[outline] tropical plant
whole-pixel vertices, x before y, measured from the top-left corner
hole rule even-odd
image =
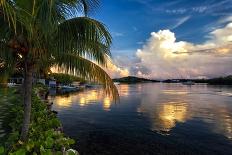
[[[47,104],[42,101],[38,96],[38,93],[41,91],[47,90],[46,86],[39,84],[33,86],[32,104],[32,108],[30,129],[27,141],[25,142],[18,141],[20,135],[19,132],[22,125],[23,114],[22,99],[21,95],[18,93],[17,89],[13,88],[9,89],[3,96],[7,96],[7,99],[4,104],[7,106],[8,112],[6,115],[7,119],[2,123],[12,130],[4,138],[0,145],[0,155],[7,154],[14,155],[37,154],[51,154],[60,155],[66,153],[61,153],[71,148],[71,145],[75,143],[75,141],[66,136],[62,131],[62,127],[60,122],[55,113],[54,113],[48,108]],[[13,105],[8,103],[15,103]],[[0,96],[2,97],[2,93]]]
[[[0,64],[1,68],[7,68],[14,69],[20,63],[24,72],[24,89],[23,93],[24,97],[24,116],[20,140],[24,142],[27,138],[30,123],[31,107],[31,101],[33,74],[45,66],[53,65],[64,72],[74,75],[77,75],[82,78],[101,83],[105,89],[106,93],[115,99],[117,99],[118,95],[117,90],[111,79],[103,69],[98,65],[106,66],[108,60],[111,55],[110,51],[111,37],[105,26],[101,23],[88,17],[89,11],[96,7],[98,4],[97,0],[32,0],[28,1],[22,0],[0,0]]]
[[[64,84],[68,85],[73,83],[74,82],[79,82],[83,83],[86,81],[78,77],[67,74],[59,73],[53,73],[49,75],[51,79],[52,78],[56,79],[56,81],[62,84]]]

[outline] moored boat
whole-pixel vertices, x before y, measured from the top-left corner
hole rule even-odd
[[[183,85],[194,85],[196,84],[192,81],[185,81],[187,82],[182,82]]]

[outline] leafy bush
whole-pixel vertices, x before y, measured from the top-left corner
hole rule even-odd
[[[12,110],[16,116],[13,122],[9,123],[12,129],[12,133],[9,135],[8,139],[5,144],[5,149],[2,147],[0,147],[0,154],[3,154],[3,152],[7,152],[11,155],[22,155],[31,154],[35,155],[39,154],[44,155],[56,154],[57,155],[62,154],[63,148],[69,149],[70,145],[74,144],[74,140],[66,137],[60,130],[61,126],[60,122],[54,113],[48,110],[46,104],[44,103],[36,96],[35,91],[38,90],[38,86],[34,91],[32,99],[32,112],[30,128],[28,139],[25,143],[18,140],[20,135],[19,131],[20,131],[23,118],[23,108],[19,105],[14,107]]]
[[[84,83],[85,81],[84,79],[74,76],[73,76],[66,74],[58,73],[54,73],[49,76],[52,77],[56,79],[57,81],[58,82],[64,84],[72,84],[74,82],[80,82]]]

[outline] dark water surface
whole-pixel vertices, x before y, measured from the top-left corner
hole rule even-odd
[[[203,85],[185,86],[181,84],[157,84],[148,83],[146,84],[124,85],[118,85],[120,96],[120,103],[114,103],[109,98],[105,97],[101,88],[96,88],[87,90],[67,96],[59,96],[51,98],[54,103],[53,109],[58,111],[58,116],[62,122],[66,134],[77,141],[75,148],[83,155],[149,155],[158,154],[177,155],[191,154],[196,155],[200,154],[205,155],[207,154],[212,155],[216,154],[227,155],[232,154],[232,88],[228,87],[211,86]]]

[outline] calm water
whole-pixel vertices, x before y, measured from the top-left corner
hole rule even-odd
[[[232,88],[228,87],[223,87],[202,85],[186,86],[179,84],[157,84],[148,83],[146,84],[124,85],[118,85],[120,96],[120,103],[114,103],[109,98],[105,97],[101,88],[90,89],[85,91],[67,96],[58,96],[52,99],[54,103],[53,109],[58,111],[58,116],[62,121],[65,133],[77,141],[76,148],[83,155],[93,155],[97,154],[102,155],[122,155],[126,154],[131,155],[176,154],[192,154],[196,155],[200,154],[205,155],[221,154],[223,155],[232,154]]]

